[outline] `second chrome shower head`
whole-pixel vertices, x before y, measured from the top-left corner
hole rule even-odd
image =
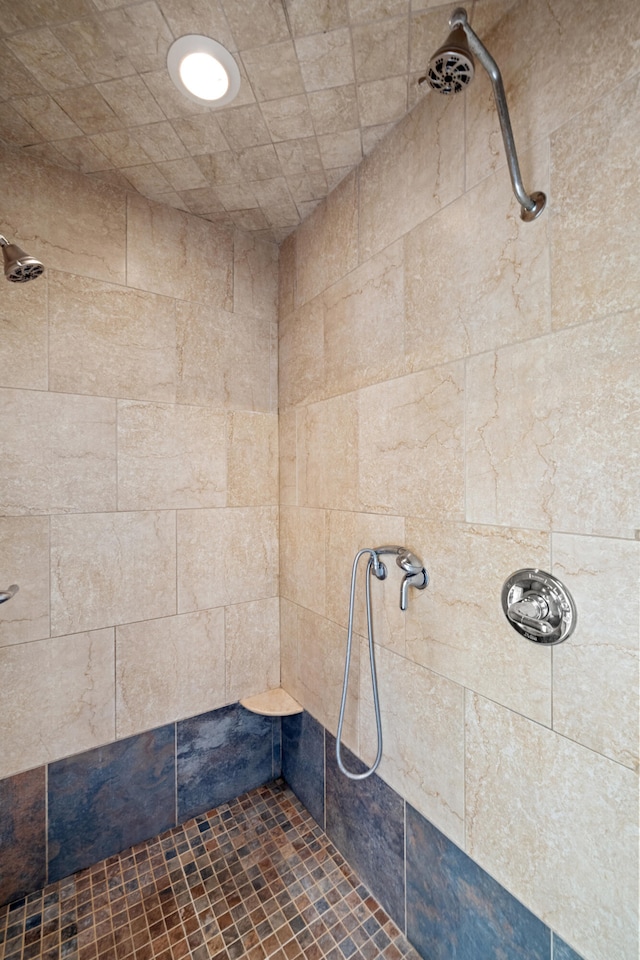
[[[9,281],[23,283],[41,276],[44,272],[44,266],[40,261],[24,252],[21,248],[7,240],[4,236],[0,234],[0,244],[3,253],[5,278]]]

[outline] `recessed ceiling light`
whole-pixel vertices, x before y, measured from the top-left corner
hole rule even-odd
[[[196,102],[214,107],[221,107],[231,102],[238,93],[240,85],[240,76],[237,64],[228,50],[215,40],[204,36],[194,35],[187,35],[176,40],[169,49],[167,57],[167,66],[173,82],[183,95]]]

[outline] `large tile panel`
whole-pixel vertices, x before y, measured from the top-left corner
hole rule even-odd
[[[326,519],[324,510],[292,507],[283,507],[280,512],[280,592],[282,596],[322,615],[325,613],[326,579],[326,550],[325,537]]]
[[[18,584],[19,590],[12,599],[0,605],[0,646],[42,639],[49,636],[49,523],[47,517],[0,517],[0,555],[2,559],[2,575],[5,579],[0,587],[3,591],[12,584]]]
[[[321,507],[347,510],[357,508],[358,498],[358,403],[356,394],[349,394],[299,408],[297,418],[297,481],[298,503],[305,507]]]
[[[227,502],[229,506],[274,505],[278,503],[278,419],[276,414],[235,410],[229,414],[227,420]]]
[[[47,358],[48,344],[47,311],[48,283],[44,277],[36,283],[20,284],[9,283],[4,286],[0,303],[0,386],[7,387],[46,390],[48,385],[48,367]]]
[[[302,713],[282,718],[283,777],[319,825],[324,828],[325,806],[324,802],[325,782],[325,730],[307,711]]]
[[[44,766],[0,781],[0,859],[2,863],[2,872],[0,876],[0,903],[4,904],[18,899],[43,886],[46,881],[46,772]]]
[[[279,601],[277,597],[270,598],[227,606],[224,611],[225,629],[226,701],[234,701],[280,687],[279,627]]]

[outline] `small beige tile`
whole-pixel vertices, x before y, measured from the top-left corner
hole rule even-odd
[[[278,591],[278,512],[276,507],[246,507],[212,510],[178,511],[178,589],[179,613],[276,596]]]
[[[552,726],[552,661],[550,648],[528,642],[514,630],[504,616],[500,601],[503,583],[510,574],[525,567],[548,570],[550,566],[550,541],[548,533],[489,526],[474,526],[433,519],[426,521],[408,519],[407,540],[424,560],[431,581],[424,593],[415,593],[407,612],[407,657],[436,673],[547,726]]]
[[[202,116],[196,116],[173,120],[172,126],[190,154],[194,156],[202,154],[213,154],[224,151],[228,151],[229,146],[222,132],[216,116],[209,114]]]
[[[358,403],[356,394],[349,394],[306,406],[298,409],[297,428],[297,441],[298,501],[301,506],[343,509],[347,510],[357,508],[358,500]]]
[[[637,252],[640,247],[640,228],[637,217],[628,217],[636,201],[635,185],[640,179],[640,158],[636,149],[640,134],[640,77],[636,77],[612,91],[553,135],[551,141],[553,200],[552,236],[554,253],[552,273],[552,308],[554,328],[606,316],[636,306],[638,302]]]
[[[239,153],[237,158],[243,177],[250,181],[273,179],[282,176],[282,168],[276,152],[274,144],[264,144],[253,147],[246,148]]]
[[[173,509],[225,506],[227,474],[226,419],[224,414],[200,407],[128,401],[118,402],[118,506],[120,510]]]
[[[2,517],[0,521],[0,554],[2,558],[2,575],[4,579],[0,586],[3,591],[13,584],[17,584],[20,590],[11,599],[0,606],[0,647],[42,639],[49,636],[49,525],[47,517]]]
[[[0,413],[3,422],[11,426],[0,442],[0,457],[3,467],[0,483],[0,512],[9,515],[74,512],[115,509],[115,404],[111,400],[7,389],[0,391]]]
[[[294,35],[301,36],[319,33],[325,33],[338,27],[346,25],[348,21],[348,15],[347,0],[318,0],[311,6],[304,0],[287,0],[287,10],[290,24]]]
[[[151,71],[142,75],[143,82],[149,92],[160,106],[165,117],[170,120],[177,130],[177,125],[185,120],[207,118],[210,122],[209,127],[219,131],[212,110],[205,105],[201,105],[188,99],[176,88],[165,66],[162,70]],[[241,98],[243,84],[236,100]],[[187,123],[187,129],[191,126]],[[201,129],[197,125],[195,129]]]
[[[99,18],[109,35],[111,43],[118,48],[134,64],[138,72],[143,73],[164,67],[166,63],[167,52],[173,40],[173,36],[157,4],[151,0],[145,2],[127,5],[102,13]]]
[[[390,123],[373,127],[365,128],[361,131],[363,151],[365,156],[372,152],[377,146],[389,133],[395,124]]]
[[[403,75],[358,84],[358,94],[359,110],[361,121],[364,126],[375,126],[398,120],[405,114],[407,107],[407,78]]]
[[[47,276],[34,283],[24,284],[5,284],[0,301],[0,386],[47,390],[48,384],[48,367],[47,360],[48,342],[47,319]],[[8,237],[10,241],[15,242],[14,237]]]
[[[55,27],[55,35],[63,46],[69,53],[88,81],[95,83],[135,74],[135,67],[111,36],[106,24],[101,18],[92,16],[73,20]]]
[[[278,271],[278,250],[277,245],[258,240],[247,233],[237,231],[234,238],[234,312],[250,316],[260,317],[269,322],[277,321]]]
[[[12,146],[21,147],[32,146],[39,143],[41,137],[30,123],[24,119],[10,103],[2,103],[0,107],[0,135],[5,143]]]
[[[464,422],[464,371],[461,364],[450,364],[364,389],[359,392],[359,484],[361,508],[367,511],[436,518],[445,515],[454,521],[464,518],[463,436]]]
[[[79,128],[85,135],[92,135],[117,129],[121,126],[120,121],[95,86],[91,85],[80,87],[58,92],[55,97],[56,102]]]
[[[226,693],[227,702],[232,702],[276,688],[280,685],[279,632],[279,601],[277,597],[260,600],[225,607]]]
[[[13,100],[13,105],[18,112],[37,132],[40,138],[46,140],[56,140],[79,136],[83,132],[57,103],[51,96],[43,95]]]
[[[124,125],[137,126],[164,120],[165,116],[139,75],[120,78],[97,84],[97,88]]]
[[[133,188],[144,196],[153,197],[171,190],[171,185],[155,164],[145,164],[138,166],[121,168],[121,171]]]
[[[424,668],[416,667],[402,657],[384,648],[377,648],[376,655],[382,718],[383,756],[378,775],[459,846],[464,845],[464,688]],[[376,755],[376,732],[371,690],[370,670],[363,641],[360,657],[361,670],[360,713],[360,741],[362,753],[367,763],[371,763]]]
[[[207,186],[207,182],[195,160],[189,157],[181,157],[181,158],[159,162],[157,167],[173,188],[178,191],[195,189]]]
[[[325,611],[325,590],[326,570],[325,547],[325,514],[323,510],[293,507],[282,507],[280,518],[280,549],[281,563],[280,590],[281,596],[324,617]]]
[[[189,212],[204,216],[220,214],[224,209],[218,195],[216,190],[209,187],[192,190],[184,191],[174,195],[173,201],[169,201],[168,195],[165,195],[158,201],[163,203],[167,202],[179,209],[184,209]],[[214,219],[213,215],[210,219]]]
[[[350,30],[345,27],[300,38],[295,40],[296,50],[305,87],[307,92],[354,83],[355,80]]]
[[[468,360],[466,428],[467,519],[473,522],[493,523],[616,537],[633,538],[638,527],[636,478],[634,466],[635,446],[630,441],[630,412],[637,403],[636,359],[639,347],[637,315],[632,312],[604,321],[587,324]]]
[[[82,86],[88,79],[51,30],[47,26],[16,34],[5,41],[10,50],[46,91],[51,92],[74,86]]]
[[[283,7],[278,0],[244,0],[243,4],[238,4],[236,0],[221,0],[229,24],[240,49],[245,49],[273,43],[287,39],[289,33]]]
[[[0,777],[6,777],[113,740],[115,730],[114,707],[114,648],[113,629],[91,632],[0,648],[0,669],[3,679],[0,689],[0,714],[2,718],[3,744],[0,754]]]
[[[19,60],[10,53],[9,49],[5,45],[0,66],[0,84],[6,99],[11,100],[16,97],[23,97],[41,94],[43,89],[30,72],[21,64]],[[4,10],[0,14],[0,30],[4,19]]]
[[[149,155],[135,137],[135,127],[133,131],[113,130],[100,133],[91,136],[91,141],[111,163],[121,168],[145,164],[149,163]],[[125,178],[121,177],[120,183],[128,184]]]
[[[176,610],[175,572],[176,568],[175,517],[171,512],[91,514],[51,518],[51,553],[52,573],[51,596],[51,627],[54,637],[71,632],[174,615]]]
[[[278,427],[277,416],[273,414],[236,411],[228,416],[228,483],[227,501],[230,506],[278,505]]]
[[[352,25],[353,46],[356,80],[361,83],[405,74],[408,68],[408,20],[406,15],[381,21]]]
[[[296,177],[323,174],[323,169],[316,138],[311,137],[297,140],[276,143],[275,148],[283,174],[289,179]]]
[[[346,130],[352,130],[358,127],[359,120],[358,102],[354,83],[315,91],[308,94],[308,101],[315,132],[319,135],[340,132]]]
[[[359,129],[355,129],[322,135],[317,138],[319,151],[323,164],[328,171],[338,168],[352,168],[358,165],[362,157],[361,133]]]
[[[149,124],[139,127],[130,129],[130,133],[138,143],[150,160],[154,162],[160,162],[170,160],[176,160],[187,156],[187,150],[172,126],[167,120],[162,122]]]
[[[404,274],[402,245],[397,242],[348,274],[345,278],[332,286],[325,293],[324,343],[327,389],[329,393],[344,393],[374,383],[392,379],[404,373]]]
[[[311,116],[306,96],[303,94],[271,101],[262,105],[262,111],[270,136],[275,141],[288,140],[296,140],[313,136],[314,130]]]
[[[121,738],[214,709],[226,703],[223,665],[225,653],[224,610],[217,609],[124,625],[116,628],[116,736]]]
[[[110,161],[105,156],[88,137],[81,136],[66,140],[56,140],[56,148],[61,156],[73,167],[84,173],[89,173],[104,170],[111,167]]]
[[[257,201],[254,190],[250,186],[244,183],[221,184],[216,187],[216,194],[226,211],[234,211],[246,209],[256,209]]]
[[[238,152],[246,148],[270,142],[270,137],[260,109],[255,103],[220,111],[218,115],[218,123],[231,150]]]
[[[553,730],[637,771],[638,763],[639,617],[640,543],[573,536],[553,533],[553,572],[569,588],[577,609],[577,624],[573,636],[553,649]]]
[[[598,960],[616,957],[634,957],[637,947],[637,833],[638,811],[637,779],[634,772],[543,727],[482,698],[469,696],[467,703],[466,744],[466,851],[526,906],[583,955]]]
[[[284,90],[290,96],[303,93],[304,88],[294,46],[290,39],[279,42],[265,45],[242,51],[242,59],[255,94],[258,101],[270,101],[280,99]]]
[[[348,0],[349,14],[352,23],[381,19],[405,14],[407,6],[406,0]]]
[[[279,504],[284,505],[298,505],[297,486],[296,431],[297,411],[294,409],[282,411],[278,415],[279,457]]]
[[[154,204],[131,194],[128,198],[127,240],[127,281],[130,286],[181,299],[227,308],[231,307],[233,263],[233,245],[231,236],[224,228],[179,211]]]
[[[220,0],[160,0],[159,6],[174,36],[178,37],[190,34],[199,34],[215,38],[229,50],[234,52],[237,48],[233,35],[225,16]]]
[[[49,299],[50,334],[49,355],[51,388],[57,391],[139,399],[171,401],[175,399],[176,383],[175,339],[176,333],[175,314],[173,301],[157,295],[62,273],[49,272]]]
[[[280,321],[279,366],[280,375],[279,384],[279,401],[282,409],[295,404],[312,402],[324,396],[324,383],[325,369],[324,358],[323,305],[320,298],[316,298]]]
[[[350,175],[305,222],[297,233],[296,286],[297,305],[303,304],[325,290],[330,284],[335,282],[356,266],[358,258],[358,189],[355,175]]]

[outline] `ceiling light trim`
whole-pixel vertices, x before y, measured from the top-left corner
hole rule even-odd
[[[220,43],[208,37],[200,35],[185,35],[174,41],[169,49],[167,57],[167,67],[172,80],[179,91],[190,100],[213,109],[218,109],[227,105],[237,96],[240,88],[240,74],[236,61],[228,50]],[[191,91],[185,84],[182,78],[180,68],[183,61],[187,56],[196,53],[207,54],[223,66],[228,78],[228,86],[223,96],[215,98],[204,98]]]

